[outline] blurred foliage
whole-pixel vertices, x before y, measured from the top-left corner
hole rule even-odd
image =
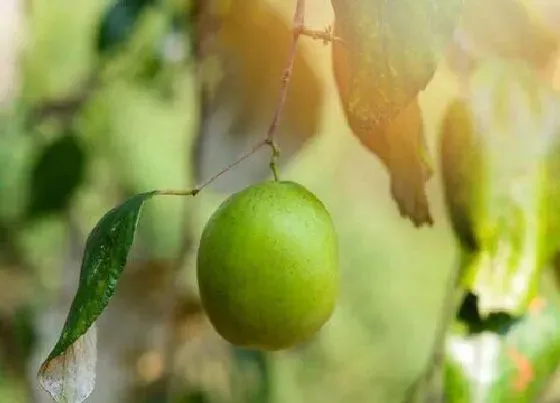
[[[557,290],[550,291],[550,271],[559,247],[557,218],[558,190],[557,158],[560,130],[559,110],[560,98],[548,83],[544,83],[526,63],[486,60],[478,65],[469,80],[467,94],[451,104],[442,126],[441,157],[447,206],[458,238],[463,247],[463,257],[459,269],[459,284],[465,295],[456,320],[448,334],[446,345],[444,388],[447,402],[532,402],[541,397],[560,360],[560,317]],[[543,281],[542,271],[549,270],[547,281]],[[543,283],[549,291],[545,298],[542,294]]]
[[[138,20],[141,14],[147,6],[154,4],[155,0],[118,0],[110,7],[106,11],[102,16],[98,32],[97,47],[98,52],[102,54],[108,52],[114,51],[119,45],[123,45],[131,36]]]
[[[71,133],[63,133],[60,138],[47,146],[42,150],[40,155],[33,163],[28,193],[30,201],[27,211],[28,219],[54,212],[64,211],[72,201],[72,197],[83,178],[86,157],[76,136]]]
[[[557,157],[560,141],[560,121],[557,117],[560,110],[560,97],[524,64],[497,62],[493,60],[480,65],[469,80],[469,96],[454,102],[450,108],[442,126],[441,156],[447,205],[457,234],[468,255],[468,262],[462,269],[460,285],[478,296],[480,314],[484,317],[491,313],[501,312],[521,316],[537,291],[541,271],[558,251],[560,235],[556,211],[559,198],[559,187],[554,178],[559,177]]]
[[[458,317],[451,330],[447,342],[447,358],[445,364],[445,393],[447,402],[533,402],[542,397],[544,390],[557,370],[560,357],[560,306],[558,296],[558,290],[553,287],[545,286],[545,293],[534,299],[528,312],[520,318],[508,316],[489,318],[474,329],[472,318]]]

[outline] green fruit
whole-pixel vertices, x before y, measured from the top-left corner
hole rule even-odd
[[[339,272],[338,241],[331,217],[322,202],[304,187],[296,183],[280,181],[263,183],[251,186],[229,197],[210,218],[202,234],[198,252],[197,271],[201,302],[215,330],[230,343],[243,347],[270,350],[284,349],[309,339],[325,324],[332,314],[338,293]]]

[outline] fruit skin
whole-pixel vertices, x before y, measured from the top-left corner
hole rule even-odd
[[[322,202],[304,187],[294,182],[279,181],[262,183],[250,186],[228,198],[213,214],[202,233],[197,259],[197,275],[201,302],[215,330],[227,341],[241,347],[274,351],[288,348],[312,337],[326,322],[332,314],[339,291],[339,269],[338,240],[331,217]]]

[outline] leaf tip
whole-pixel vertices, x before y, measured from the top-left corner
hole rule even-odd
[[[97,344],[97,335],[96,326],[93,324],[87,332],[60,354],[53,356],[52,352],[46,360],[41,365],[37,375],[38,380],[41,386],[56,402],[73,403],[81,403],[91,395],[95,386],[96,376]]]

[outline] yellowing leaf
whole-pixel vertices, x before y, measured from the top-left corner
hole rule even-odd
[[[97,332],[95,324],[90,327],[88,331],[83,335],[62,354],[49,361],[44,362],[40,370],[41,375],[40,380],[41,386],[47,391],[56,402],[83,402],[93,391],[95,385],[96,373],[97,347]]]
[[[462,0],[433,1],[429,0],[358,0],[352,1],[332,0],[335,17],[335,33],[343,40],[333,43],[333,68],[342,104],[350,126],[355,134],[368,149],[379,157],[390,171],[393,195],[403,215],[408,216],[418,225],[432,222],[423,186],[430,176],[430,167],[427,162],[428,156],[423,137],[421,119],[415,118],[416,126],[396,124],[393,130],[387,131],[388,125],[400,114],[419,113],[416,97],[432,78],[442,51],[451,37],[462,7]],[[402,116],[400,120],[406,122],[408,117]]]

